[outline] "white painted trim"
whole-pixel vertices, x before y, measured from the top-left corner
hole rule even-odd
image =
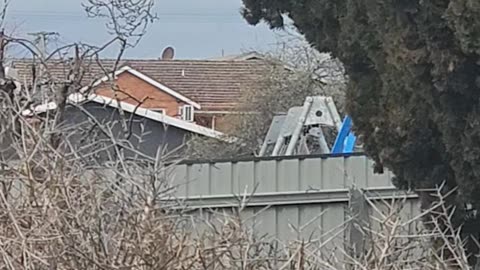
[[[197,109],[201,108],[200,104],[197,103],[177,92],[148,76],[128,66],[125,66],[114,72],[115,79],[119,75],[125,72],[129,72],[129,73],[146,82],[157,88],[178,99],[193,106]],[[111,80],[110,76],[105,76],[97,81],[90,87],[97,87],[100,83],[105,82]],[[83,93],[89,89],[89,85],[80,90],[81,93]]]
[[[209,137],[227,141],[231,141],[235,139],[225,137],[223,133],[189,122],[166,115],[161,113],[155,112],[146,108],[138,107],[135,105],[120,101],[110,98],[94,94],[91,94],[87,97],[79,93],[73,93],[68,98],[68,102],[73,104],[85,101],[93,101],[100,104],[104,104],[115,108],[119,108],[130,113],[133,113],[139,116],[148,118],[154,121],[161,122],[185,130]],[[22,111],[22,115],[27,116],[31,116],[37,113],[42,113],[56,108],[58,106],[53,102],[39,105],[34,108],[33,112],[29,110]]]
[[[193,106],[197,109],[199,109],[202,107],[197,103],[175,91],[169,88],[155,80],[140,72],[134,69],[127,66],[126,65],[127,71],[130,73],[147,82],[156,87],[173,96]]]
[[[146,108],[152,111],[161,113],[166,114],[166,109],[164,108]]]
[[[54,102],[50,102],[48,103],[39,105],[34,108],[33,111],[29,109],[22,111],[22,116],[32,116],[37,113],[40,113],[45,112],[51,110],[53,110],[57,108],[57,106]]]
[[[253,111],[212,111],[199,110],[195,111],[195,114],[206,115],[214,114],[212,115],[219,114],[226,114],[233,115],[233,114],[237,115],[241,115],[248,114],[246,115],[255,114],[261,114],[261,112]]]
[[[193,106],[189,105],[182,105],[180,111],[181,109],[181,115],[182,120],[189,122],[193,122],[194,120],[195,111]],[[186,110],[189,109],[190,109],[190,114],[187,115]]]
[[[210,137],[220,139],[223,135],[223,133],[192,123],[179,119],[160,113],[144,108],[124,102],[118,102],[117,100],[98,95],[92,94],[87,99],[101,104],[105,104],[115,108],[120,108],[130,113],[134,113],[139,116],[142,116],[155,121],[160,122],[199,134]]]

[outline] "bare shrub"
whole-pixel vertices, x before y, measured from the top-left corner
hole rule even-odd
[[[0,267],[10,269],[383,269],[468,269],[468,257],[463,248],[463,241],[458,232],[448,225],[452,210],[444,207],[443,195],[432,191],[440,200],[424,213],[409,218],[401,213],[412,199],[405,196],[381,200],[365,196],[365,202],[369,209],[367,218],[361,220],[355,215],[332,231],[315,238],[297,238],[286,242],[256,232],[252,217],[246,218],[243,214],[249,201],[239,200],[239,206],[227,211],[206,211],[203,215],[193,208],[187,207],[173,195],[174,189],[170,184],[169,166],[160,159],[131,160],[122,155],[123,151],[135,151],[119,140],[109,144],[115,151],[105,163],[95,162],[97,153],[92,152],[82,153],[68,151],[69,144],[54,148],[48,138],[52,128],[58,129],[62,127],[49,125],[47,120],[38,127],[20,115],[15,122],[20,124],[20,131],[9,144],[18,157],[4,162],[1,175],[0,206]],[[351,242],[337,242],[350,232],[352,225],[364,236],[365,244],[361,252],[353,252],[349,247],[353,246]],[[437,219],[430,219],[432,227],[428,230],[418,225],[433,210]],[[18,114],[14,109],[3,111],[4,119],[12,119]],[[101,141],[94,148],[104,149],[107,144]],[[101,129],[108,133],[108,125]],[[97,140],[93,135],[89,144]],[[302,228],[291,228],[301,233]],[[67,128],[60,133],[67,134]]]

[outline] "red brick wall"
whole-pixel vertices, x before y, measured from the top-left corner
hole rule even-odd
[[[167,115],[175,117],[178,116],[178,107],[185,104],[181,101],[150,84],[127,72],[124,72],[118,76],[115,86],[120,91],[116,91],[117,95],[115,98],[115,92],[109,83],[102,84],[95,90],[96,94],[120,100],[135,105],[139,103],[135,100],[144,100],[141,106],[145,108],[161,108],[165,109]]]
[[[139,78],[127,72],[125,72],[119,75],[113,86],[109,83],[102,84],[95,89],[96,94],[112,98],[135,105],[139,104],[136,100],[142,100],[148,98],[140,105],[145,108],[161,108],[165,109],[167,115],[174,117],[178,117],[178,108],[185,104],[185,103],[168,94]],[[223,132],[228,130],[230,124],[228,118],[224,115],[220,114],[215,116],[215,130]],[[199,114],[195,113],[195,122],[200,125],[210,128],[212,128],[212,114]],[[119,89],[116,92],[117,96],[115,98],[115,92],[111,87],[117,87],[113,89]]]

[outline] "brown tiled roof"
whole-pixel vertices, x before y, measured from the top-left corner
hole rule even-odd
[[[232,110],[240,99],[242,90],[260,87],[262,79],[268,72],[270,65],[262,60],[242,60],[228,61],[206,60],[148,60],[126,59],[119,64],[118,68],[127,65],[145,74],[172,89],[188,97],[201,105],[203,110]],[[17,59],[12,61],[12,67],[17,69],[19,80],[29,83],[32,79],[32,59]],[[65,80],[68,76],[68,62],[59,60],[51,60],[47,63],[49,75],[56,80]],[[85,74],[82,84],[88,85],[106,74],[97,63],[85,64]],[[109,73],[116,62],[112,60],[101,60],[102,65]]]

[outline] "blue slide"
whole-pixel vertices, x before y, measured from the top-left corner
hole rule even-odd
[[[338,134],[331,152],[334,154],[351,153],[353,153],[355,145],[356,140],[355,136],[351,130],[352,125],[352,121],[350,117],[346,116],[343,121],[342,125]]]

